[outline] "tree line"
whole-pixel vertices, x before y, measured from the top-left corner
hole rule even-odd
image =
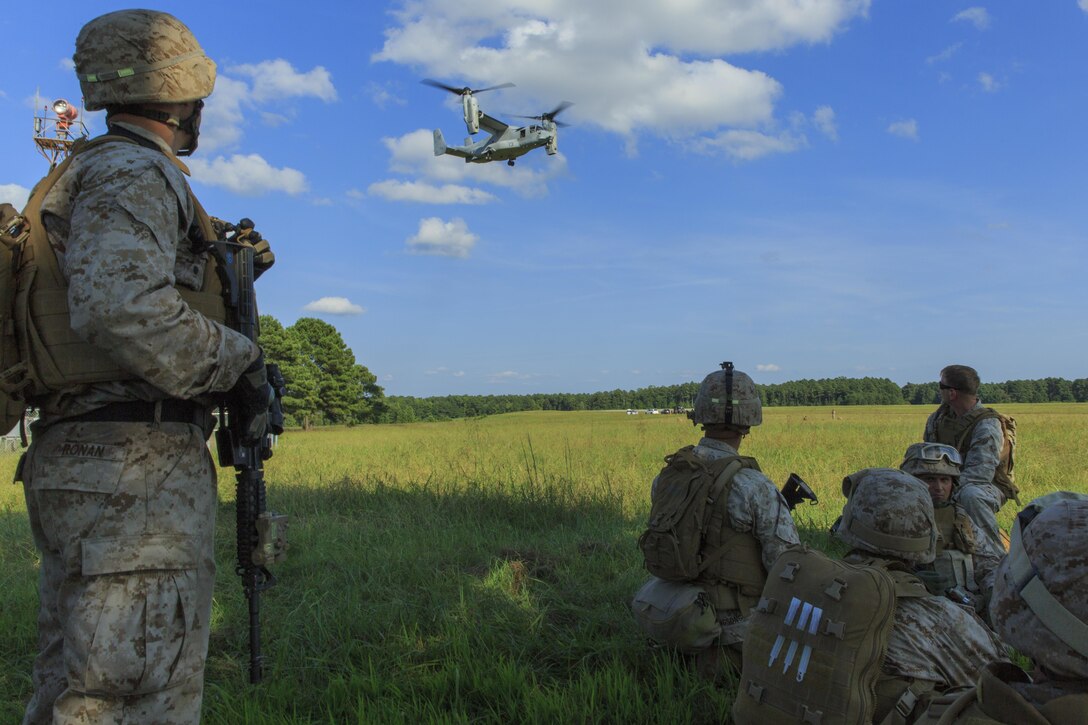
[[[386,396],[375,375],[359,363],[334,326],[315,318],[301,318],[287,328],[272,316],[262,316],[260,341],[268,362],[278,363],[287,383],[283,406],[288,426],[308,428],[325,424],[398,423],[444,420],[521,411],[636,410],[691,409],[698,390],[699,382],[587,393],[547,393],[498,395]],[[886,378],[840,378],[808,379],[756,386],[765,406],[808,406],[887,405],[898,404],[935,405],[939,403],[938,382],[897,384]],[[979,395],[985,403],[1088,402],[1088,378],[1069,380],[1054,377],[1035,380],[1014,380],[998,383],[982,383]]]
[[[545,410],[690,409],[700,384],[691,382],[669,386],[653,386],[631,390],[614,390],[605,392],[509,395],[458,395],[429,397],[391,396],[387,398],[379,422],[400,422],[433,421],[519,411]],[[940,401],[938,382],[897,384],[886,378],[838,378],[807,379],[777,384],[755,386],[765,406],[928,405],[937,405]],[[1088,402],[1088,379],[1045,378],[1037,380],[1019,380],[981,384],[980,396],[984,403]]]

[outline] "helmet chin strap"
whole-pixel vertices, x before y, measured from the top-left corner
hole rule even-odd
[[[187,133],[191,142],[176,152],[177,156],[189,156],[197,149],[201,116],[205,101],[197,100],[193,112],[186,118],[182,119],[165,111],[139,106],[121,106],[111,109],[107,116],[107,122],[110,116],[120,113],[139,116],[162,123],[175,129]]]

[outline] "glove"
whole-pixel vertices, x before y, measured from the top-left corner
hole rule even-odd
[[[254,227],[254,223],[249,218],[244,218],[239,221],[236,240],[253,248],[254,256],[254,274],[257,279],[274,264],[275,258],[269,243]]]
[[[920,570],[915,572],[916,576],[924,583],[928,592],[938,596],[945,596],[947,591],[954,585],[954,582],[944,575],[934,570]]]
[[[236,413],[239,418],[239,426],[235,429],[241,432],[241,444],[248,446],[258,445],[262,442],[269,429],[269,409],[275,399],[275,391],[268,382],[267,371],[262,351],[257,358],[241,375],[230,392],[231,401],[233,405],[232,413]]]

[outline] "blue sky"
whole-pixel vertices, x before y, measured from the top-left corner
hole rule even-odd
[[[974,364],[985,380],[1085,375],[1088,169],[1088,0],[986,3],[890,0],[687,0],[683,2],[536,0],[210,3],[160,3],[188,24],[220,68],[216,91],[207,103],[200,148],[192,160],[195,191],[212,214],[229,219],[249,216],[273,243],[278,265],[258,283],[261,310],[288,324],[305,315],[330,321],[390,394],[422,395],[606,390],[695,381],[728,358],[763,384],[803,378],[874,375],[904,383],[932,380],[947,362]],[[19,203],[46,167],[31,141],[34,96],[80,98],[70,59],[77,30],[92,16],[126,4],[61,2],[11,4],[0,17],[6,62],[0,65],[0,197]],[[510,167],[433,157],[432,129],[456,143],[465,136],[457,98],[419,83],[423,77],[477,88],[511,81],[516,87],[479,95],[481,107],[492,116],[531,115],[571,100],[555,157],[537,151]],[[102,113],[86,118],[94,134],[103,131]]]

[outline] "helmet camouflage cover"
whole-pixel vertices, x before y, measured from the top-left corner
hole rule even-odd
[[[727,424],[740,427],[759,426],[762,422],[762,411],[761,402],[754,382],[747,374],[733,369],[731,363],[723,363],[723,369],[710,374],[702,381],[694,403],[694,410],[688,415],[694,424],[713,425]]]
[[[932,502],[927,486],[907,472],[888,468],[869,468],[852,474],[844,479],[843,490],[848,497],[836,534],[838,538],[851,547],[877,554],[922,564],[931,563],[935,559],[937,530]]]
[[[1057,492],[1032,502],[1021,513],[1014,526],[1010,551],[997,570],[990,607],[991,617],[997,633],[1010,645],[1043,666],[1054,678],[1085,681],[1088,677],[1088,558],[1088,495]]]
[[[164,12],[134,9],[117,11],[100,16],[87,23],[79,33],[73,58],[87,110],[91,111],[113,106],[147,103],[181,103],[205,98],[212,93],[216,75],[216,64],[206,56],[191,31],[175,17]]]
[[[898,468],[915,476],[926,475],[942,475],[958,479],[961,473],[962,459],[958,450],[951,446],[937,443],[915,443],[907,448],[903,461]]]

